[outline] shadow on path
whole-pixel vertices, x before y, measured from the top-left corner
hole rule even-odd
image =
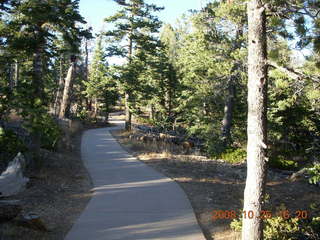
[[[94,188],[94,193],[92,198],[83,213],[65,238],[65,240],[139,240],[145,239],[170,240],[205,240],[196,219],[191,206],[185,194],[179,186],[172,180],[168,178],[134,158],[121,148],[121,147],[108,131],[116,128],[92,129],[84,133],[82,143],[82,158],[91,176]]]

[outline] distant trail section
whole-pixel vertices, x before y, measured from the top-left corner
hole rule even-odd
[[[93,185],[93,196],[83,213],[66,236],[65,240],[158,240],[206,240],[198,224],[190,203],[185,194],[178,184],[138,160],[126,152],[111,135],[108,131],[123,128],[124,123],[121,121],[112,121],[117,127],[97,129],[86,131],[83,135],[81,150],[82,159],[86,166],[92,179]]]

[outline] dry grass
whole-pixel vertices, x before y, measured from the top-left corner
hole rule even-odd
[[[242,203],[246,174],[246,166],[243,164],[234,165],[226,163],[222,161],[215,161],[199,156],[183,154],[183,150],[179,152],[176,146],[171,146],[167,143],[146,143],[128,138],[130,133],[122,131],[114,131],[113,134],[123,146],[126,149],[139,159],[165,175],[175,180],[185,191],[193,207],[199,223],[205,235],[208,240],[216,239],[223,240],[236,240],[240,239],[239,234],[232,231],[229,226],[231,221],[230,219],[220,219],[212,222],[212,212],[215,210],[234,210],[237,212],[242,209]],[[269,170],[267,188],[267,192],[270,196],[270,201],[265,206],[265,210],[275,211],[281,204],[285,204],[288,210],[292,212],[299,209],[304,210],[308,210],[311,215],[315,216],[319,216],[320,212],[310,209],[310,203],[317,203],[320,196],[320,189],[314,186],[308,184],[304,181],[288,182],[287,175]]]

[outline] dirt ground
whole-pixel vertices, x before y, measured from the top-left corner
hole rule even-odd
[[[243,200],[243,193],[245,185],[246,173],[246,168],[245,164],[232,165],[221,161],[215,161],[199,156],[171,154],[166,147],[162,147],[158,144],[143,143],[135,140],[129,139],[129,133],[122,131],[113,131],[113,134],[122,145],[126,149],[139,159],[165,175],[173,179],[183,188],[191,202],[200,225],[205,235],[208,240],[228,240],[239,239],[239,234],[232,231],[229,226],[231,220],[219,219],[212,221],[213,211],[224,210],[233,210],[237,212],[241,211]],[[303,179],[292,182],[288,180],[288,173],[283,171],[269,170],[266,191],[270,199],[266,199],[264,211],[272,211],[274,215],[284,205],[293,217],[296,211],[301,210],[307,211],[309,216],[320,216],[319,206],[320,188],[309,184]],[[318,204],[317,209],[311,208],[310,205],[315,203]]]
[[[79,133],[73,139],[74,151],[56,153],[42,150],[42,156],[44,165],[40,172],[30,171],[26,174],[30,179],[26,190],[15,196],[10,198],[0,198],[3,199],[9,199],[20,200],[22,204],[23,213],[33,213],[39,216],[46,227],[49,231],[37,231],[27,228],[18,226],[14,221],[0,225],[0,240],[62,240],[74,222],[79,216],[87,204],[91,196],[90,190],[91,188],[91,182],[88,174],[82,163],[80,156],[80,152],[81,134]]]

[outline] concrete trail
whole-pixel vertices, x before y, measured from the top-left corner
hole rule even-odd
[[[116,128],[105,128],[101,129],[95,129],[87,131],[83,134],[81,150],[82,158],[91,176],[94,187],[94,194],[87,206],[64,240],[205,240],[205,239],[196,219],[192,208],[185,194],[177,183],[154,170],[130,155],[122,148],[112,136],[109,131]],[[122,127],[123,123],[119,122],[117,128]]]

